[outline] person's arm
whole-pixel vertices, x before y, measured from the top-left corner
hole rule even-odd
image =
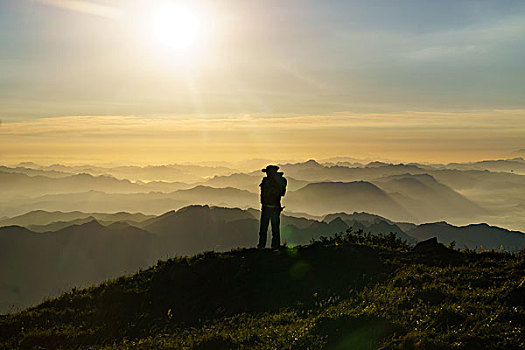
[[[286,178],[282,177],[283,184],[282,188],[282,192],[281,196],[284,196],[286,192],[287,181]]]

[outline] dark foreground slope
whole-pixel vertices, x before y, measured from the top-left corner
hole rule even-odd
[[[0,348],[18,349],[350,349],[523,349],[525,345],[524,279],[525,257],[521,255],[490,253],[462,253],[431,245],[413,251],[392,236],[381,239],[374,236],[347,235],[292,249],[270,250],[243,249],[225,253],[205,253],[189,258],[170,259],[142,272],[83,290],[75,290],[30,309],[0,318]]]

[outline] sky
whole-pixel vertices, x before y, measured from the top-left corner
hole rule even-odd
[[[523,156],[525,141],[525,1],[417,0],[354,1],[270,0],[180,1],[158,0],[0,0],[0,162],[12,164],[24,161],[77,163],[102,162],[155,164],[182,161],[232,160],[254,158],[298,159],[346,156],[404,161],[449,162]],[[180,44],[191,39],[189,46]]]

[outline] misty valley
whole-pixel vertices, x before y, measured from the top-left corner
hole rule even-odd
[[[262,177],[253,162],[245,164],[203,165],[127,166],[113,167],[22,164],[0,167],[0,239],[1,259],[0,313],[13,312],[56,296],[74,287],[84,287],[146,268],[161,260],[176,256],[188,256],[207,251],[223,252],[242,247],[252,247],[256,245],[260,217],[258,187]],[[525,162],[521,157],[516,159],[459,164],[393,164],[374,162],[365,164],[341,160],[337,162],[311,160],[301,163],[285,163],[280,165],[288,180],[288,191],[284,199],[285,208],[281,220],[281,237],[287,246],[305,245],[322,237],[331,237],[349,230],[377,234],[392,234],[411,245],[435,237],[442,243],[459,249],[517,252],[525,246],[525,222],[522,214],[525,207]]]

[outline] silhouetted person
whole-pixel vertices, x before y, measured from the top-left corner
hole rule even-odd
[[[272,235],[271,248],[278,248],[280,245],[280,214],[283,209],[281,205],[281,197],[285,195],[286,190],[287,180],[283,177],[283,173],[276,171],[280,168],[275,165],[269,165],[261,171],[266,173],[267,177],[264,177],[260,185],[261,189],[261,205],[262,203],[258,248],[262,248],[266,247],[268,226],[270,221],[272,225]]]

